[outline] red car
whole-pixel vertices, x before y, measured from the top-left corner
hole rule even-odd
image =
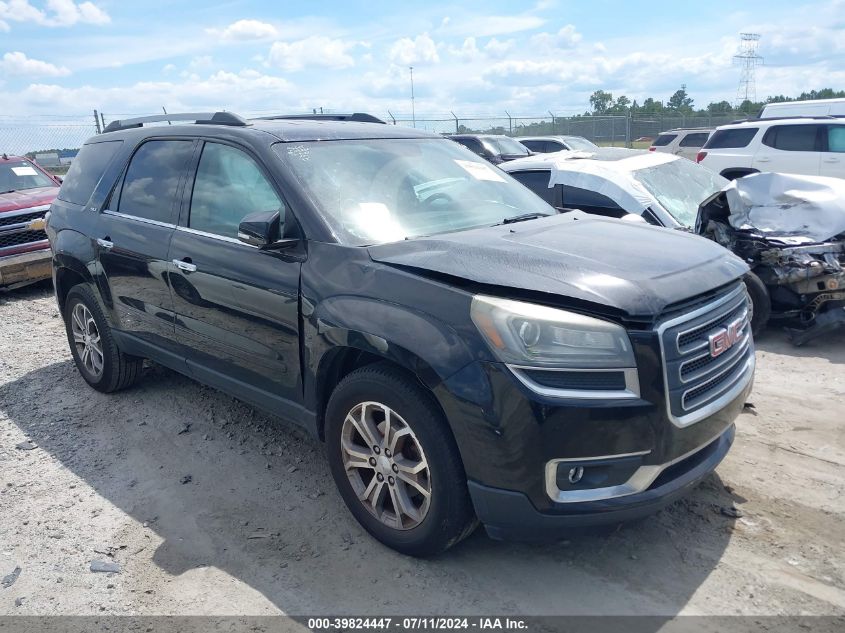
[[[1,154],[0,159],[0,289],[8,290],[51,277],[51,253],[45,230],[45,215],[59,190],[61,180],[45,171],[34,162],[24,157]]]

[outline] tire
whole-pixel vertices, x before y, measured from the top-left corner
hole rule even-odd
[[[753,336],[757,337],[763,330],[767,324],[771,316],[771,300],[767,288],[760,278],[752,272],[748,272],[744,277],[744,281],[752,303],[752,312],[751,327]]]
[[[87,383],[96,390],[106,393],[122,390],[134,383],[140,377],[143,359],[125,354],[116,345],[109,326],[94,292],[86,285],[75,285],[68,293],[64,308],[64,318],[68,340],[72,355],[77,368]],[[87,344],[79,342],[80,320],[83,321],[82,328],[92,342],[97,336],[101,354],[90,351],[83,351]],[[80,315],[89,315],[93,325],[86,318],[80,319]]]
[[[340,382],[330,397],[326,412],[326,436],[329,465],[340,494],[352,514],[373,537],[400,553],[420,557],[431,556],[444,551],[470,534],[477,524],[468,491],[463,466],[451,432],[431,396],[411,375],[387,363],[378,363],[353,371]],[[364,431],[373,433],[369,438],[381,443],[381,451],[374,451],[358,428],[365,428],[364,417],[371,423]],[[393,442],[383,440],[385,407],[389,409]],[[419,468],[423,462],[428,467],[413,475],[406,475],[398,466]],[[370,496],[376,503],[364,500],[358,495],[380,489]],[[407,514],[395,512],[397,499],[401,507],[413,510]],[[376,462],[371,466],[347,468],[350,461],[360,464]],[[430,492],[428,499],[417,491],[427,487]],[[345,446],[351,446],[358,457],[352,457]],[[416,487],[406,483],[409,476],[417,482]],[[357,421],[357,425],[348,422],[351,413]],[[376,516],[381,498],[381,519]],[[389,452],[392,444],[396,454]]]

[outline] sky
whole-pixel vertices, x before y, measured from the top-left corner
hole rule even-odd
[[[735,101],[740,70],[731,63],[742,31],[761,33],[759,53],[765,58],[756,75],[757,97],[823,88],[845,89],[845,0],[802,2],[776,0],[733,2],[714,0],[691,2],[572,0],[429,2],[380,1],[259,2],[232,0],[227,2],[91,0],[0,0],[0,117],[86,114],[96,107],[110,119],[118,115],[224,109],[251,115],[310,111],[314,108],[411,117],[410,65],[413,69],[416,118],[457,115],[541,115],[550,111],[559,116],[585,112],[591,92],[600,89],[641,101],[649,96],[665,100],[683,83],[699,108],[712,101]]]

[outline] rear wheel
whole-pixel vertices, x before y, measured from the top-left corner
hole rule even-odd
[[[326,414],[326,436],[329,462],[335,482],[348,508],[365,529],[377,539],[397,551],[414,556],[427,556],[441,552],[471,533],[476,523],[459,454],[445,421],[428,393],[410,376],[388,364],[379,363],[355,371],[342,380],[331,396]]]
[[[118,348],[95,295],[89,287],[82,285],[76,285],[69,291],[65,302],[64,315],[67,335],[72,355],[78,370],[89,385],[102,392],[111,392],[126,388],[137,380],[140,375],[143,359],[127,355]]]

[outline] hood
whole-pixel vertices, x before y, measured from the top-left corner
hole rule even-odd
[[[771,173],[759,173],[735,180],[723,189],[730,212],[728,220],[732,228],[758,232],[765,236],[774,238],[789,237],[792,243],[825,241],[845,233],[845,180],[839,178]]]
[[[631,316],[655,316],[669,305],[709,291],[738,279],[748,268],[741,260],[714,242],[688,233],[573,212],[516,224],[478,229],[369,247],[370,256],[374,261],[437,272],[479,283],[539,292],[586,301],[620,310]]]
[[[19,210],[42,205],[48,205],[53,202],[59,190],[59,186],[50,186],[37,188],[21,190],[3,194],[0,194],[0,213]]]

